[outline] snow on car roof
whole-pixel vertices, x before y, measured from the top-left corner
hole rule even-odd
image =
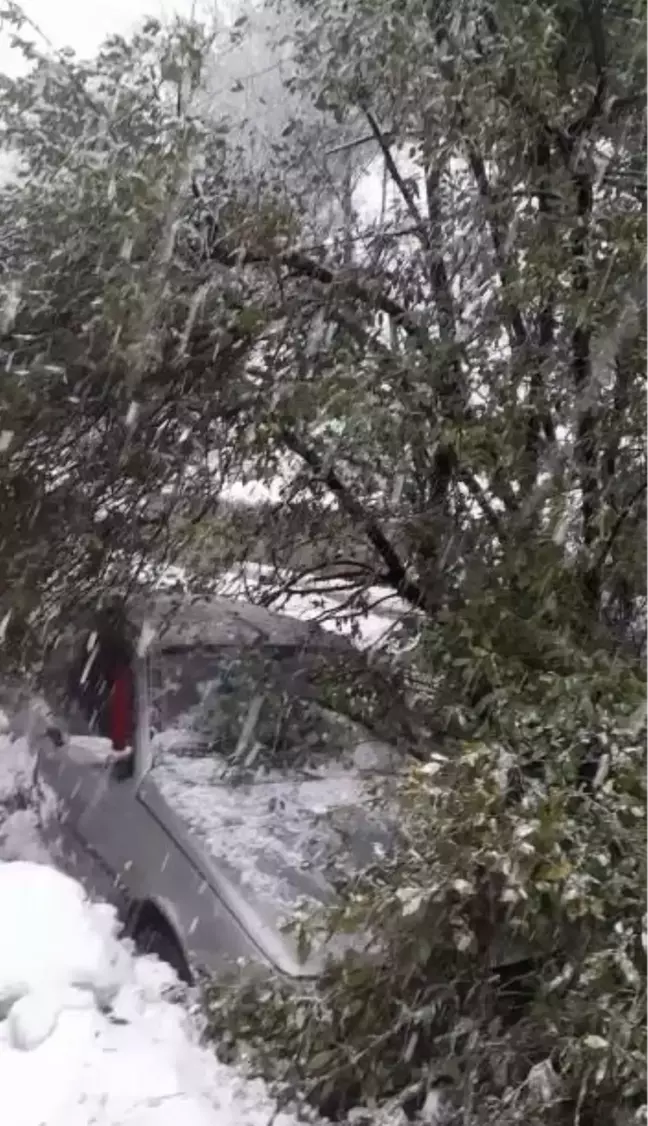
[[[116,612],[115,625],[124,617],[141,656],[152,647],[158,649],[187,648],[205,646],[234,646],[242,649],[258,645],[308,650],[315,653],[345,654],[352,658],[355,651],[348,640],[321,627],[317,622],[302,620],[272,611],[257,605],[221,596],[195,597],[183,593],[148,596],[139,595],[124,601],[109,601],[103,605],[80,607],[57,636],[54,645],[56,650],[75,644],[80,631],[95,632],[103,616],[108,623]]]
[[[145,650],[153,643],[156,647],[167,648],[203,645],[261,645],[302,647],[347,653],[350,647],[347,641],[322,629],[318,624],[271,612],[263,607],[218,596],[203,598],[169,595],[134,603],[128,607],[128,615],[135,628],[140,630],[140,649]]]

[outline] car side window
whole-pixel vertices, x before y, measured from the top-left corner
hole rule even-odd
[[[71,731],[71,702],[68,689],[70,664],[71,660],[69,651],[63,651],[55,646],[46,656],[41,671],[39,681],[39,688],[48,711],[57,727],[64,731]]]
[[[67,701],[66,716],[69,732],[73,735],[81,735],[96,734],[101,706],[101,688],[96,668],[92,668],[97,662],[98,649],[89,645],[85,639],[78,648],[74,659],[68,670],[66,689],[66,697]]]
[[[132,740],[135,720],[135,685],[130,655],[125,648],[103,643],[92,637],[82,643],[68,672],[66,698],[67,702],[66,713],[68,729],[71,735],[95,735],[111,739],[114,745],[127,744]],[[126,684],[125,694],[118,700],[116,695],[117,681]]]

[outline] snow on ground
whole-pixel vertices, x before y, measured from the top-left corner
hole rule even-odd
[[[0,827],[0,856],[5,860],[16,860],[20,859],[40,863],[51,863],[51,856],[50,851],[43,841],[38,823],[37,814],[33,808],[26,808],[13,811],[3,818]],[[0,903],[0,916],[2,913],[2,907]]]
[[[0,863],[0,1086],[4,1108],[14,1126],[178,1126],[268,1126],[274,1108],[262,1083],[247,1080],[199,1045],[187,1008],[169,995],[174,986],[173,973],[155,959],[136,956],[116,936],[116,920],[109,906],[90,904],[79,884],[49,866],[20,861]],[[289,1116],[278,1114],[275,1126],[295,1126]]]
[[[33,800],[34,783],[33,778],[34,764],[25,738],[11,738],[8,733],[9,722],[5,712],[0,709],[0,856],[5,859],[21,859],[47,862],[49,855],[40,836]],[[0,903],[0,917],[2,912]]]
[[[189,995],[181,991],[170,969],[155,959],[135,955],[129,942],[121,941],[113,908],[90,902],[79,884],[50,865],[34,807],[33,766],[24,738],[13,739],[3,733],[0,746],[0,1119],[14,1126],[179,1126],[297,1126],[293,1117],[277,1112],[265,1086],[218,1062],[212,1052],[200,1045],[197,1024],[190,1013]]]
[[[9,720],[5,712],[0,709],[0,803],[28,789],[33,771],[33,762],[23,741],[14,740],[9,737]]]

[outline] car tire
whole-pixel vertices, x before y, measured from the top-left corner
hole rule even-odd
[[[192,975],[181,947],[173,932],[160,922],[154,921],[144,921],[134,932],[133,937],[136,947],[141,954],[151,954],[156,956],[171,967],[183,983],[191,985]]]

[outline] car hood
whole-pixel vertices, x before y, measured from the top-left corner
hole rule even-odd
[[[377,850],[388,847],[390,836],[383,805],[376,807],[376,787],[372,780],[335,763],[307,776],[289,777],[276,772],[261,779],[234,782],[225,778],[224,765],[217,755],[194,756],[175,747],[158,753],[149,778],[147,805],[151,802],[150,782],[188,834],[195,848],[205,857],[216,889],[258,947],[277,965],[288,972],[318,973],[325,950],[321,949],[305,962],[299,958],[296,939],[289,929],[303,906],[317,907],[334,901],[337,882],[373,860]]]

